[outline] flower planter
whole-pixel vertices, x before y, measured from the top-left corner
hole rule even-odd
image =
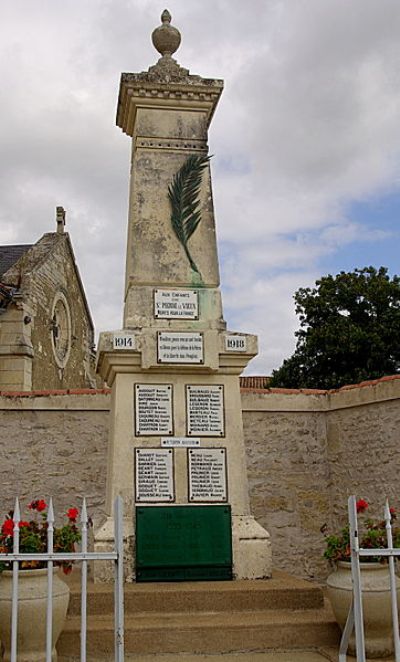
[[[389,573],[389,568],[387,564],[373,563],[360,563],[364,625],[366,656],[370,658],[378,658],[389,657],[393,652],[392,618]],[[351,563],[340,561],[337,565],[337,569],[327,578],[328,594],[336,619],[343,632],[352,598]],[[356,656],[354,630],[349,643],[348,653]],[[400,582],[397,578],[397,592],[399,597]]]
[[[18,594],[18,637],[17,656],[18,662],[45,662],[46,638],[47,573],[47,569],[31,569],[19,571]],[[3,661],[10,662],[11,627],[12,571],[4,571],[0,576],[0,639],[5,649]],[[53,575],[53,640],[52,662],[56,662],[57,658],[55,647],[64,625],[69,601],[70,589],[54,568]]]

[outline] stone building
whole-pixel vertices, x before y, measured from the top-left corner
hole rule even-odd
[[[65,213],[62,207],[57,207],[57,231],[46,233],[34,244],[0,246],[0,391],[28,391],[46,389],[83,388],[95,386],[94,369],[94,329],[85,294],[68,233],[64,232]]]

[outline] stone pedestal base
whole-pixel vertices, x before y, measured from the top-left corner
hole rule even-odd
[[[272,553],[269,533],[251,516],[232,516],[233,567],[234,579],[265,579],[271,577],[272,571]],[[134,530],[131,520],[124,520],[124,574],[125,582],[134,582],[135,576]],[[95,552],[114,551],[114,519],[110,516],[95,533],[94,542]],[[95,561],[92,573],[95,582],[114,582],[114,565],[112,561]]]
[[[125,582],[134,582],[134,534],[133,525],[131,520],[125,519],[123,522],[124,562],[124,578]],[[115,547],[114,532],[114,518],[109,516],[95,532],[94,539],[94,552],[105,552],[114,551]],[[115,577],[114,561],[93,561],[92,573],[95,583],[108,582],[113,582]]]
[[[232,521],[233,565],[233,573],[235,579],[261,579],[270,578],[272,574],[272,551],[269,533],[251,516],[233,516]]]

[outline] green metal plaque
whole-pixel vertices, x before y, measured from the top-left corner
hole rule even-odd
[[[149,506],[136,508],[136,581],[162,581],[227,580],[232,579],[232,552],[231,509],[228,505],[214,506]]]

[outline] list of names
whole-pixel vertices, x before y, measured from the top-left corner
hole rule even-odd
[[[215,436],[219,437],[224,436],[225,432],[224,423],[224,393],[222,385],[186,385],[186,392],[187,424],[187,436]]]
[[[136,502],[174,502],[173,450],[170,449],[136,449],[135,468],[135,474]]]
[[[209,449],[192,449],[188,451],[189,479],[189,500],[192,502],[227,502],[226,455],[226,449],[217,448]]]
[[[157,435],[169,435],[173,434],[172,391],[172,386],[163,384],[135,384],[135,432],[136,436]]]

